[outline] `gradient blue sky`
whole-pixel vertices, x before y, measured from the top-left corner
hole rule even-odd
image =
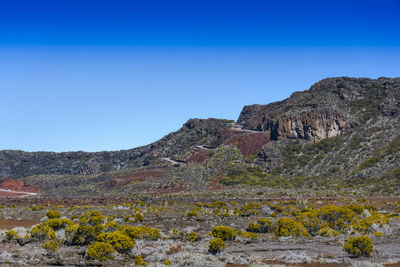
[[[216,117],[236,120],[243,106],[255,103],[263,104],[285,98],[295,91],[308,89],[311,84],[323,78],[338,76],[369,77],[400,77],[400,2],[387,0],[363,1],[206,1],[155,1],[151,0],[131,1],[38,0],[34,1],[0,0],[0,118],[2,129],[0,133],[0,149],[67,151],[78,150],[93,151],[126,149],[150,143],[179,128],[187,119],[195,117],[201,118]]]

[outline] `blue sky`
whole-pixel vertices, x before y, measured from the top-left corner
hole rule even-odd
[[[311,84],[323,78],[338,76],[369,77],[400,77],[400,3],[396,1],[218,1],[88,1],[62,0],[36,1],[0,0],[0,117],[3,129],[0,133],[0,149],[67,151],[79,150],[92,151],[126,149],[150,143],[179,128],[188,118],[201,118],[216,117],[236,120],[243,105],[258,103],[263,104],[289,97],[292,92],[308,89]]]

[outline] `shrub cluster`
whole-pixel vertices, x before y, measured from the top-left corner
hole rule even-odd
[[[237,235],[234,229],[230,227],[224,226],[217,226],[212,229],[212,236],[216,238],[219,238],[223,240],[232,240],[236,239]]]
[[[216,254],[224,250],[225,249],[225,245],[224,241],[220,238],[214,238],[210,240],[209,245],[209,252],[213,254]]]
[[[351,237],[345,242],[343,247],[345,251],[357,257],[363,256],[368,257],[372,253],[373,249],[373,245],[371,239],[367,236],[364,235],[362,236]]]
[[[271,228],[272,223],[270,219],[266,218],[258,218],[256,223],[252,221],[249,224],[247,227],[247,231],[249,232],[258,233],[267,233]]]

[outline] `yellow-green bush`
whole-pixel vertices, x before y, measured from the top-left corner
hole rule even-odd
[[[52,218],[52,219],[47,220],[45,223],[49,226],[55,230],[56,230],[67,227],[68,226],[72,224],[73,224],[71,220],[67,219]]]
[[[131,226],[127,225],[125,225],[121,227],[121,231],[122,231],[128,236],[133,239],[140,239],[141,237],[141,233],[142,231],[140,227]]]
[[[135,241],[133,240],[128,236],[124,234],[124,232],[118,230],[112,233],[101,233],[97,238],[98,241],[109,243],[114,247],[114,249],[121,253],[126,253],[130,251],[133,247],[135,245]]]
[[[146,266],[147,264],[144,260],[142,256],[138,255],[136,257],[135,255],[134,262],[135,266]]]
[[[191,211],[187,212],[186,217],[189,218],[193,218],[197,219],[199,218],[198,209],[192,209]]]
[[[236,239],[237,234],[233,228],[225,226],[217,226],[212,229],[212,235],[216,238],[220,238],[223,240],[232,240]]]
[[[225,249],[225,245],[224,241],[220,238],[214,238],[210,240],[209,245],[209,249],[208,251],[213,254],[216,254],[224,250]]]
[[[47,217],[50,219],[58,218],[61,217],[61,213],[59,211],[53,210],[49,210],[47,213]]]
[[[155,240],[161,237],[161,234],[159,229],[147,227],[145,226],[137,226],[139,227],[133,226],[125,225],[121,227],[121,231],[128,236],[133,239],[138,239],[143,238]]]
[[[88,225],[72,225],[68,226],[65,230],[66,238],[68,244],[79,245],[86,245],[96,240],[97,236],[101,233],[104,228],[104,226],[99,224],[99,225],[94,226]]]
[[[112,253],[115,251],[112,245],[108,243],[102,242],[96,242],[88,246],[87,251],[87,257],[91,259],[95,259],[100,261],[104,261],[108,259],[113,259],[113,257]]]
[[[80,222],[78,222],[82,225],[89,225],[93,226],[101,224],[105,223],[104,222],[104,217],[98,210],[94,210],[92,211],[88,211],[83,214],[80,218]]]
[[[189,233],[187,237],[188,240],[192,242],[194,242],[200,240],[200,235],[197,233],[193,231]]]
[[[32,229],[30,232],[31,237],[39,240],[50,239],[54,239],[56,236],[55,231],[49,226],[45,223],[41,223],[33,228]]]
[[[155,228],[152,228],[144,226],[140,226],[139,228],[141,229],[141,238],[145,238],[153,240],[155,240],[161,237],[160,230]]]
[[[243,230],[240,234],[245,238],[252,239],[258,238],[259,236],[258,234],[251,232],[243,232]]]
[[[17,232],[13,230],[10,230],[5,233],[5,237],[8,241],[12,241],[18,239],[18,234]]]
[[[373,250],[373,245],[371,239],[367,236],[364,235],[362,236],[351,237],[345,242],[343,247],[345,251],[354,256],[358,257],[362,256],[369,257]]]
[[[258,218],[257,221],[257,223],[253,222],[250,222],[247,228],[248,233],[249,232],[260,233],[267,233],[271,228],[272,223],[270,219],[266,218]]]
[[[135,213],[133,216],[133,217],[136,223],[137,222],[142,222],[144,220],[144,216],[140,213]]]
[[[57,251],[59,247],[59,243],[57,241],[53,240],[50,240],[46,242],[41,246],[45,249],[50,252],[55,252]]]
[[[296,218],[296,220],[302,224],[308,231],[311,235],[313,235],[318,231],[321,226],[322,222],[318,217],[318,213],[315,211],[307,211],[299,214]]]
[[[372,212],[371,216],[365,218],[361,220],[357,223],[352,224],[353,228],[357,231],[364,234],[372,232],[374,232],[374,230],[371,225],[375,225],[382,226],[389,223],[389,218],[386,216],[380,213],[376,212]]]
[[[108,221],[104,226],[104,231],[110,233],[122,228],[122,226],[117,223],[113,221]]]
[[[284,236],[307,237],[310,236],[305,227],[300,223],[290,218],[282,218],[278,220],[277,221],[275,225],[275,235],[279,237]]]
[[[340,234],[339,232],[333,229],[328,226],[325,226],[323,227],[317,231],[317,234],[321,236],[328,237],[332,237],[336,236]]]
[[[330,227],[338,231],[345,232],[349,229],[349,226],[353,219],[356,218],[356,212],[354,212],[352,208],[349,208],[349,206],[344,206],[326,205],[319,210],[319,218],[328,222]]]

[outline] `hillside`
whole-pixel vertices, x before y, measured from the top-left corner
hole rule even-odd
[[[400,78],[361,79],[341,77],[325,79],[314,84],[309,90],[294,93],[285,100],[265,105],[245,106],[236,122],[216,119],[191,119],[178,130],[151,144],[129,150],[91,153],[83,152],[66,152],[62,153],[44,152],[0,151],[0,180],[21,179],[29,186],[40,189],[42,195],[66,197],[91,196],[128,196],[138,194],[154,194],[159,195],[182,192],[219,190],[240,187],[244,184],[264,186],[265,190],[275,189],[324,190],[392,195],[400,192],[400,120]]]

